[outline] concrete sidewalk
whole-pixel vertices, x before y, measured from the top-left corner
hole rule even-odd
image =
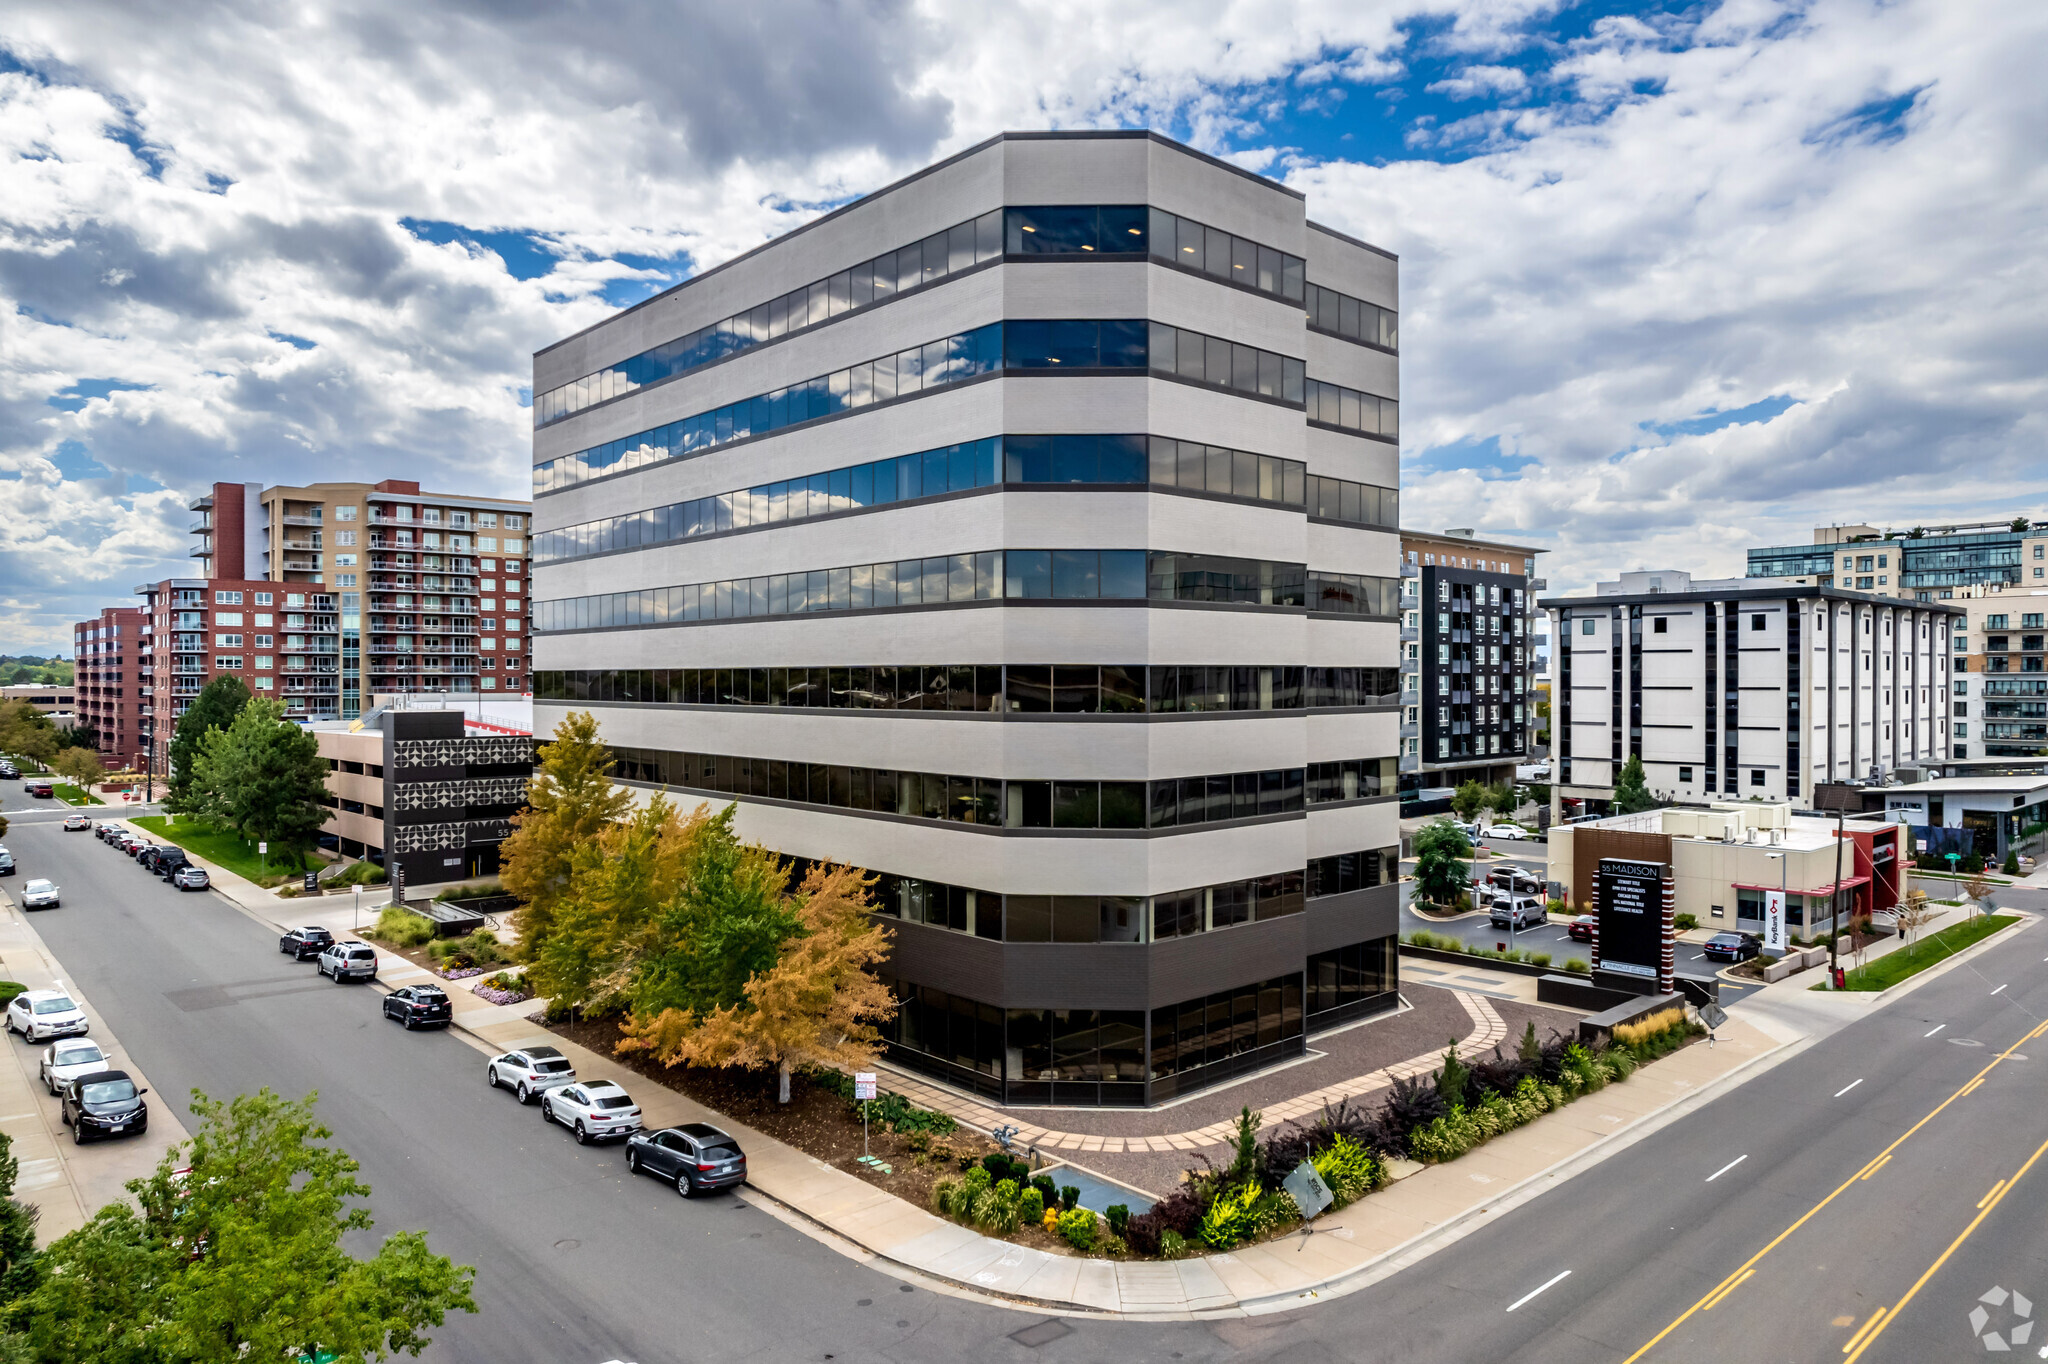
[[[1056,1254],[1000,1241],[940,1217],[695,1102],[528,1020],[544,1001],[494,1007],[449,981],[458,1028],[490,1055],[532,1042],[559,1047],[585,1079],[612,1079],[634,1091],[650,1128],[700,1120],[736,1136],[748,1154],[748,1188],[881,1267],[913,1273],[961,1291],[1044,1310],[1166,1319],[1249,1315],[1285,1309],[1361,1287],[1427,1250],[1430,1241],[1536,1195],[1592,1160],[1680,1115],[1788,1046],[1790,1033],[1731,1019],[1714,1048],[1696,1044],[1638,1071],[1627,1082],[1601,1090],[1442,1167],[1404,1166],[1404,1178],[1319,1223],[1315,1235],[1172,1262],[1123,1262]],[[254,916],[280,927],[312,922],[347,932],[353,908],[348,900],[286,900],[222,871],[215,887]],[[890,1084],[921,1104],[976,1110],[956,1115],[984,1129],[1004,1116],[907,1076],[892,1075]],[[1476,1026],[1460,1050],[1488,1051],[1506,1032],[1484,996],[1460,995]],[[1042,1148],[1094,1150],[1115,1139],[1035,1130]],[[393,986],[435,978],[426,969],[387,956],[380,983]],[[1272,1122],[1314,1111],[1318,1096],[1307,1096],[1266,1110]],[[1417,1059],[1355,1081],[1364,1093],[1424,1062]],[[1206,1129],[1166,1139],[1174,1150],[1209,1144]]]

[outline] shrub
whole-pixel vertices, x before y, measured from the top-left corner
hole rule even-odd
[[[1105,1211],[1105,1216],[1113,1236],[1120,1239],[1125,1236],[1130,1218],[1128,1206],[1124,1204],[1112,1204]]]
[[[1466,1096],[1466,1090],[1471,1071],[1457,1056],[1455,1039],[1453,1038],[1445,1054],[1443,1064],[1434,1076],[1437,1092],[1447,1106],[1455,1108],[1462,1104]]]
[[[1169,1228],[1160,1233],[1158,1251],[1162,1258],[1171,1260],[1181,1258],[1187,1253],[1187,1243],[1181,1235]]]
[[[1430,1163],[1439,1163],[1459,1157],[1485,1138],[1479,1123],[1462,1107],[1455,1108],[1410,1133],[1409,1152],[1413,1159]]]
[[[1049,1207],[1057,1205],[1058,1199],[1058,1190],[1051,1176],[1041,1174],[1031,1177],[1029,1183],[1040,1192],[1043,1204]]]
[[[1010,1180],[1021,1186],[1031,1182],[1031,1173],[1026,1163],[1001,1152],[985,1155],[980,1162],[995,1180]]]
[[[1127,1242],[1113,1232],[1103,1239],[1101,1247],[1104,1254],[1113,1257],[1120,1257],[1128,1253],[1129,1248]]]
[[[1313,1167],[1333,1194],[1334,1206],[1341,1207],[1379,1187],[1385,1180],[1384,1166],[1369,1152],[1349,1137],[1340,1135],[1311,1159]]]
[[[1080,1191],[1077,1186],[1067,1185],[1060,1188],[1060,1207],[1065,1212],[1072,1212],[1077,1206]]]
[[[398,948],[416,948],[435,938],[435,928],[431,922],[398,906],[384,908],[370,934],[381,941]]]
[[[975,1197],[972,1209],[972,1219],[975,1223],[1000,1235],[1006,1235],[1015,1229],[1022,1214],[1017,1183],[1004,1179]]]
[[[1036,1225],[1042,1223],[1045,1212],[1044,1200],[1041,1191],[1034,1185],[1023,1190],[1019,1196],[1018,1205],[1018,1223]]]
[[[1548,900],[1545,912],[1549,915],[1563,915],[1569,912],[1566,902],[1560,898]]]
[[[1253,1211],[1261,1196],[1261,1191],[1256,1184],[1248,1184],[1233,1191],[1218,1195],[1211,1203],[1202,1220],[1200,1234],[1202,1240],[1214,1249],[1224,1250],[1252,1236],[1255,1225]]]
[[[959,1189],[959,1181],[942,1178],[933,1184],[930,1196],[932,1210],[943,1216],[951,1216],[955,1197]]]
[[[1530,964],[1540,968],[1548,968],[1552,963],[1552,953],[1539,951],[1530,953],[1528,957]]]
[[[1406,1150],[1410,1133],[1443,1115],[1447,1107],[1435,1086],[1418,1077],[1407,1077],[1395,1081],[1383,1108],[1383,1120],[1387,1144],[1393,1150]]]
[[[2020,868],[2016,851],[2009,851],[2002,865],[2001,870],[2005,875],[2016,877],[2020,874]]]
[[[1606,1071],[1599,1066],[1593,1053],[1575,1041],[1567,1046],[1564,1059],[1565,1072],[1578,1078],[1580,1092],[1591,1092],[1603,1087],[1607,1079]]]
[[[436,902],[452,901],[496,897],[505,894],[502,885],[496,882],[487,882],[476,885],[461,885],[444,888],[435,895]]]
[[[1583,974],[1590,972],[1590,963],[1584,959],[1573,957],[1567,959],[1564,965],[1564,971]]]
[[[1057,1233],[1077,1250],[1086,1251],[1094,1248],[1098,1232],[1096,1215],[1091,1210],[1075,1207],[1059,1213],[1056,1226]]]
[[[1689,912],[1676,914],[1674,918],[1674,928],[1680,932],[1695,930],[1698,926],[1697,916]]]
[[[993,1183],[992,1174],[985,1168],[977,1166],[967,1172],[962,1186],[977,1196],[991,1187]]]

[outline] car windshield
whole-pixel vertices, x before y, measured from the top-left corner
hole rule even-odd
[[[560,1060],[542,1060],[535,1062],[534,1068],[538,1073],[547,1074],[556,1074],[568,1072],[572,1069],[566,1059]]]
[[[59,996],[35,1001],[33,1005],[33,1012],[39,1015],[74,1011],[77,1007],[69,997]]]
[[[56,1052],[54,1063],[61,1066],[102,1063],[106,1059],[104,1054],[95,1044],[88,1043],[61,1048]]]
[[[105,1104],[132,1100],[137,1097],[136,1088],[132,1081],[125,1079],[106,1081],[83,1086],[82,1100],[88,1104]]]
[[[632,1106],[632,1102],[628,1096],[622,1095],[611,1096],[603,1095],[595,1097],[594,1106],[600,1109],[610,1110],[625,1108]]]
[[[46,879],[38,879],[26,882],[25,891],[32,893],[46,892],[53,889],[53,884]]]

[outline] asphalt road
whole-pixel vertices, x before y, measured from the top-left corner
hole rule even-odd
[[[1215,1323],[1064,1322],[1029,1335],[1048,1318],[930,1292],[866,1268],[733,1198],[686,1202],[651,1181],[629,1181],[617,1150],[586,1150],[482,1083],[482,1056],[455,1035],[409,1035],[380,1020],[370,989],[334,986],[277,954],[271,933],[213,894],[178,895],[90,837],[20,820],[8,840],[30,874],[61,881],[66,905],[33,923],[168,1099],[196,1085],[220,1096],[266,1084],[292,1095],[316,1088],[336,1141],[362,1161],[381,1230],[425,1227],[435,1248],[477,1266],[481,1315],[451,1321],[426,1354],[432,1360],[658,1361],[711,1360],[1205,1360],[1624,1361],[1676,1322],[1642,1361],[1832,1360],[1877,1307],[1894,1308],[1979,1214],[1978,1203],[2048,1138],[2048,1036],[1997,1062],[1969,1095],[1952,1097],[2048,1013],[2048,931],[2038,928],[1811,1046],[1742,1087],[1380,1284],[1299,1311]],[[1860,1356],[1871,1361],[1963,1360],[1982,1353],[1969,1313],[1994,1287],[2018,1291],[2048,1316],[2048,1159],[2023,1173]],[[1754,1271],[1713,1307],[1684,1314],[1745,1267]],[[1985,1325],[2003,1331],[2017,1321],[2007,1296]],[[1890,1147],[1892,1158],[1865,1180],[1856,1177]]]

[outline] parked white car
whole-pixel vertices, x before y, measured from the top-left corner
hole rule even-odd
[[[54,908],[60,905],[59,887],[46,878],[29,879],[23,886],[21,893],[21,906],[24,910]]]
[[[543,1095],[541,1109],[544,1120],[570,1127],[580,1145],[591,1141],[627,1137],[641,1127],[641,1111],[621,1085],[607,1079],[574,1083],[554,1089]]]
[[[1481,836],[1490,839],[1497,839],[1519,841],[1529,838],[1528,832],[1519,825],[1509,824],[1495,824],[1484,827]]]
[[[58,1094],[61,1084],[75,1077],[109,1068],[111,1062],[96,1042],[81,1037],[58,1041],[44,1052],[39,1067],[40,1078],[53,1096]]]
[[[81,1036],[89,1032],[89,1020],[83,1011],[66,992],[59,990],[31,990],[18,995],[9,1003],[4,1018],[5,1030],[18,1033],[31,1042],[40,1042],[63,1036]]]
[[[504,1087],[513,1088],[521,1104],[530,1103],[535,1094],[574,1083],[576,1078],[572,1064],[559,1050],[551,1046],[531,1046],[504,1053],[492,1059],[487,1066],[487,1081],[493,1088]]]

